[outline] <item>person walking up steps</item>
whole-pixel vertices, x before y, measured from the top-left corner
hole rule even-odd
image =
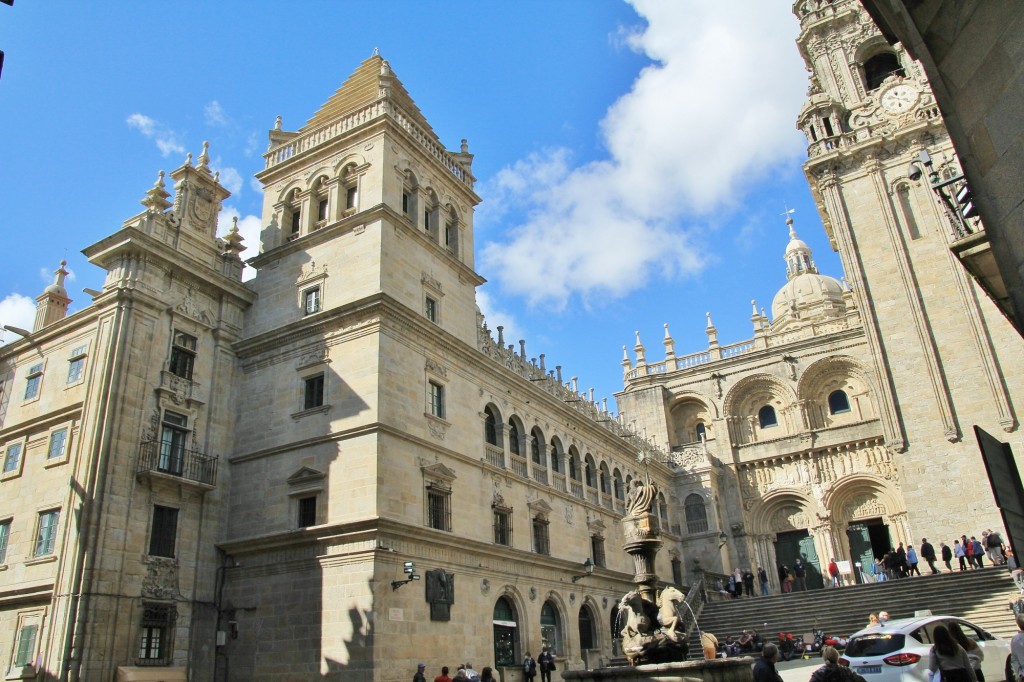
[[[941,551],[941,557],[948,571],[952,571],[951,561],[953,557],[953,553],[950,547],[943,542],[940,543]]]
[[[966,549],[959,539],[954,541],[953,554],[958,559],[959,569],[961,571],[966,571]]]
[[[800,591],[807,591],[806,580],[806,568],[801,559],[797,558],[793,571],[795,586],[794,584],[794,589]]]
[[[908,577],[915,574],[920,576],[921,574],[918,568],[918,564],[919,562],[917,553],[913,545],[908,545],[906,556],[907,556],[908,569],[907,573]]]

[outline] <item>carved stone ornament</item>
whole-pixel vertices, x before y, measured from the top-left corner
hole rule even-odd
[[[481,593],[485,595],[489,593],[490,589],[490,582],[488,578],[482,578],[481,583],[480,590],[481,588]]]
[[[190,208],[191,217],[198,226],[204,226],[208,224],[213,216],[214,210],[213,194],[209,189],[200,187],[196,189],[193,195]]]
[[[425,369],[429,372],[439,377],[447,379],[448,375],[448,371],[446,367],[439,362],[427,357],[425,363]]]
[[[158,599],[172,599],[178,594],[177,579],[178,566],[176,559],[149,556],[144,559],[146,566],[146,574],[143,579],[141,591],[143,597]]]
[[[427,424],[430,435],[434,438],[440,441],[445,440],[448,428],[447,425],[434,419],[428,419]]]
[[[529,590],[529,597],[530,601],[536,601],[537,597],[537,591],[536,587],[532,586],[531,586]]]

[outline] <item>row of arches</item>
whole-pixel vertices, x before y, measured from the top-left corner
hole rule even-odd
[[[569,619],[564,603],[550,596],[542,605],[537,626],[541,648],[546,647],[556,656],[563,657],[603,648],[599,614],[596,604],[589,599],[585,599],[574,613],[575,633],[566,626]],[[496,667],[520,666],[527,651],[535,655],[540,651],[531,648],[530,641],[536,642],[531,625],[523,621],[514,595],[505,594],[497,599],[494,606],[492,619],[494,660]]]
[[[669,408],[670,437],[674,446],[684,446],[714,438],[713,425],[715,419],[725,419],[729,427],[732,444],[737,445],[785,436],[810,430],[829,428],[876,418],[875,391],[868,372],[857,362],[847,356],[832,356],[815,362],[796,377],[796,387],[773,374],[761,373],[745,377],[728,391],[719,409],[716,401],[692,391],[676,396]],[[795,359],[787,362],[795,374]]]
[[[557,434],[548,439],[541,428],[536,425],[529,429],[517,415],[511,414],[506,421],[496,404],[488,403],[483,410],[485,448],[489,462],[504,469],[507,460],[513,472],[602,506],[624,512],[626,494],[634,479],[631,473],[624,473],[620,467],[597,458],[590,452],[581,452],[574,443],[566,449]],[[669,520],[668,504],[663,491],[652,502],[652,511],[668,528]]]
[[[417,229],[426,233],[434,243],[444,248],[457,258],[460,254],[461,232],[463,228],[463,222],[455,205],[449,202],[443,204],[436,190],[432,186],[422,184],[412,169],[405,169],[403,177],[402,202],[401,211]]]

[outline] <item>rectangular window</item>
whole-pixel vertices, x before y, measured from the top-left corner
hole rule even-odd
[[[4,564],[6,560],[6,553],[9,540],[12,521],[9,519],[0,523],[0,565]]]
[[[186,444],[189,433],[187,428],[188,422],[188,416],[165,410],[162,424],[158,470],[164,473],[168,473],[179,476],[183,473]]]
[[[26,400],[34,398],[38,396],[42,378],[43,368],[43,364],[41,363],[30,367],[27,377],[26,388],[24,396]]]
[[[66,383],[70,384],[79,381],[82,377],[86,356],[87,346],[80,346],[72,350],[69,360],[69,368]]]
[[[47,459],[56,459],[64,456],[66,448],[68,428],[61,428],[51,433],[47,455]]]
[[[317,496],[302,497],[298,501],[298,527],[303,528],[316,525],[317,521]]]
[[[289,239],[293,239],[299,236],[301,225],[301,211],[297,206],[291,213],[291,231]]]
[[[197,344],[197,338],[175,329],[173,336],[170,360],[168,371],[175,375],[188,380],[192,380]]]
[[[39,514],[34,556],[44,556],[53,554],[60,514],[59,510],[50,510]]]
[[[426,209],[424,212],[424,222],[423,226],[425,232],[430,232],[430,209]]]
[[[429,527],[440,530],[447,531],[451,531],[450,512],[450,492],[437,490],[428,490],[427,494],[428,514],[427,522]]]
[[[493,513],[494,543],[511,547],[512,541],[512,518],[511,511],[507,509],[502,509],[494,508]]]
[[[604,545],[604,540],[601,536],[591,536],[591,547],[592,559],[595,566],[604,568],[606,567]]]
[[[319,374],[304,379],[304,409],[310,409],[324,405],[324,374]]]
[[[430,398],[430,414],[441,419],[445,419],[445,402],[444,387],[432,381],[429,382]]]
[[[543,555],[550,555],[549,534],[549,523],[547,519],[540,517],[535,517],[532,524],[533,528],[534,552]]]
[[[20,442],[9,445],[6,451],[4,460],[3,471],[4,474],[11,472],[16,471],[20,468],[21,457],[23,445]]]
[[[403,191],[402,198],[402,212],[408,216],[410,209],[410,197],[408,191]]]
[[[177,526],[179,510],[154,504],[153,511],[151,537],[148,555],[171,558],[175,556]]]
[[[24,624],[18,631],[12,664],[13,667],[18,668],[24,667],[35,663],[35,657],[36,643],[39,627],[38,623]]]
[[[425,316],[432,322],[437,322],[437,303],[432,297],[426,297],[425,302]]]
[[[320,287],[315,287],[305,291],[303,295],[304,307],[304,313],[307,315],[315,313],[320,310]]]
[[[138,661],[139,665],[160,665],[169,663],[171,647],[170,636],[176,617],[176,611],[174,605],[164,604],[144,603]]]
[[[325,221],[328,216],[328,199],[321,199],[318,204],[318,214],[317,221]]]
[[[357,200],[357,187],[353,185],[346,189],[346,209],[355,209]]]

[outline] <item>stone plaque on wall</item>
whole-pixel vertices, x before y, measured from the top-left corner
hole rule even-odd
[[[446,572],[442,569],[435,569],[426,572],[426,599],[430,606],[430,617],[432,621],[450,621],[450,607],[454,602],[454,574]]]

